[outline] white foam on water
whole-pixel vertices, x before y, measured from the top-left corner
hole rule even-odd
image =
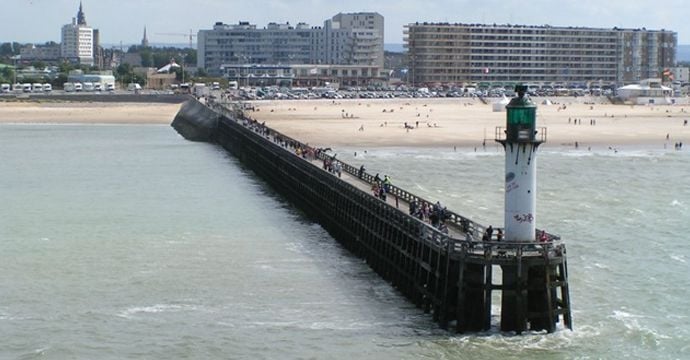
[[[193,305],[183,304],[182,305],[176,304],[156,304],[149,306],[131,307],[119,313],[117,316],[130,319],[137,315],[177,312],[186,311],[193,311],[197,310],[197,306]]]
[[[643,325],[642,321],[649,318],[646,316],[633,314],[622,310],[614,310],[612,315],[608,316],[618,321],[627,329],[626,333],[631,336],[640,338],[643,343],[657,347],[660,345],[662,340],[669,340],[671,337],[660,333],[656,330]]]
[[[596,268],[603,269],[609,269],[609,266],[599,263],[594,263],[594,265]]]
[[[632,208],[629,212],[630,215],[639,214],[639,215],[644,214],[644,211],[642,209]]]

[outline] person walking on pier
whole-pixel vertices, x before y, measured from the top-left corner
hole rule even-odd
[[[493,229],[491,225],[489,225],[488,229],[487,227],[484,234],[482,238],[483,241],[491,241],[492,239]]]
[[[416,214],[417,210],[417,202],[416,200],[412,200],[409,205],[409,214],[413,216]]]
[[[340,179],[341,176],[342,170],[342,165],[339,161],[335,160],[334,163],[334,170],[337,175]]]
[[[384,175],[383,186],[385,192],[388,193],[389,193],[391,185],[392,185],[390,178],[388,175]]]
[[[360,165],[362,166],[359,169],[358,174],[358,178],[362,179],[364,173],[366,169],[365,169],[364,165]]]
[[[548,237],[545,231],[543,230],[542,230],[539,238],[540,242],[547,242],[548,238]]]

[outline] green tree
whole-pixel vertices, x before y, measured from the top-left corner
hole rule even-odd
[[[37,69],[44,69],[46,67],[46,63],[42,61],[35,61],[31,63],[31,67],[32,66]]]
[[[53,88],[58,89],[62,89],[64,85],[67,81],[68,80],[67,75],[66,73],[60,73],[56,78],[51,81],[51,84]]]
[[[15,71],[13,68],[9,67],[0,67],[0,81],[4,83],[11,83],[14,81],[14,77]]]
[[[148,48],[144,48],[140,53],[140,54],[142,61],[142,66],[145,67],[150,67],[154,66],[159,67],[155,65],[154,64],[154,58],[152,53],[150,49]]]

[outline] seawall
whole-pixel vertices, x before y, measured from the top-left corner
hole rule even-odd
[[[185,102],[193,97],[189,95],[179,94],[137,94],[131,93],[113,94],[105,92],[106,93],[95,93],[47,94],[4,94],[0,95],[0,101],[24,101],[47,102],[53,101],[76,102],[111,102],[134,103],[160,103],[177,104]]]

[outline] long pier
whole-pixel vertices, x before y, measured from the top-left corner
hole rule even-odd
[[[369,189],[376,179],[370,173],[359,173],[359,168],[341,162],[343,175],[339,177],[323,169],[323,162],[332,158],[324,152],[313,151],[307,145],[256,122],[246,116],[240,107],[228,108],[219,104],[207,105],[191,100],[184,104],[171,125],[187,139],[217,143],[232,154],[296,206],[324,227],[333,237],[354,254],[366,260],[370,267],[426,313],[430,313],[441,328],[463,333],[491,330],[492,318],[500,317],[500,330],[520,333],[528,330],[554,332],[561,321],[564,327],[572,329],[565,243],[557,236],[547,233],[545,241],[534,243],[500,241],[495,235],[490,239],[483,239],[485,227],[450,210],[446,210],[445,231],[409,214],[409,203],[434,203],[391,184],[386,201],[373,196]],[[492,300],[500,298],[500,313],[493,314]],[[296,155],[296,149],[306,150],[302,156]]]

